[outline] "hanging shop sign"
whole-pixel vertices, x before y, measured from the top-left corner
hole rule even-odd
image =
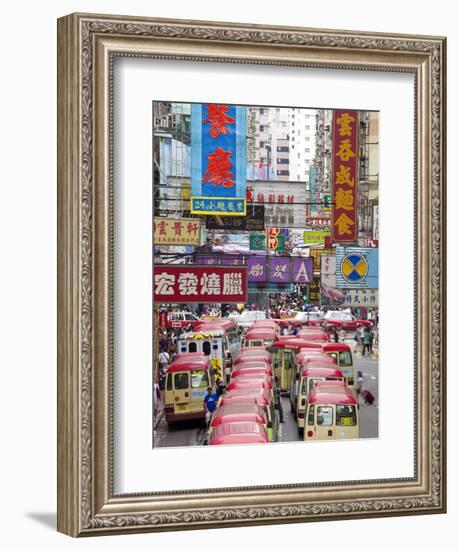
[[[245,267],[199,266],[190,265],[158,265],[153,268],[154,300],[157,303],[237,303],[246,302],[247,294],[247,280]]]
[[[222,104],[192,104],[191,109],[191,213],[196,214],[230,216],[246,215],[246,107]]]
[[[306,185],[302,182],[284,182],[264,180],[247,181],[247,206],[251,204],[257,204],[264,205],[265,209],[265,225],[284,228],[304,228],[304,223],[306,214],[307,192]]]
[[[306,285],[306,290],[307,300],[309,304],[316,305],[320,305],[320,295],[321,291],[320,284],[320,277],[313,277],[313,282]]]
[[[325,239],[330,236],[330,231],[322,230],[308,230],[304,231],[304,235],[303,240],[304,240],[304,244],[308,245],[323,244],[325,243]]]
[[[155,218],[153,223],[154,245],[191,245],[198,246],[200,245],[201,223],[199,219],[189,219],[185,218],[179,219],[163,218]]]
[[[265,250],[266,244],[265,246],[265,241],[266,237],[265,234],[253,234],[249,236],[249,250],[254,251],[256,251]]]
[[[265,283],[267,280],[267,260],[266,256],[249,256],[247,262],[247,277],[249,283]]]
[[[282,284],[291,283],[291,258],[273,257],[268,259],[267,267],[267,281],[273,283]]]
[[[321,287],[320,300],[322,306],[332,306],[334,307],[343,305],[345,301],[345,294],[343,289],[336,289],[336,256],[333,254],[322,254],[320,258],[321,264]]]
[[[320,271],[321,261],[320,262],[321,255],[326,254],[332,254],[334,253],[334,249],[330,248],[311,248],[309,251],[309,255],[313,260],[313,270],[316,272]]]
[[[378,248],[347,247],[341,246],[336,246],[336,284],[337,288],[369,288],[374,289],[378,288]]]
[[[265,226],[264,221],[264,206],[260,205],[247,205],[245,216],[206,216],[206,229],[218,229],[236,231],[263,231]]]
[[[247,262],[247,277],[249,283],[263,283],[267,282],[281,284],[285,284],[289,283],[296,284],[306,284],[313,281],[313,258],[298,258],[300,257],[291,258],[259,256],[250,256]]]
[[[378,289],[343,289],[344,297],[344,301],[341,305],[344,307],[365,307],[369,308],[378,307]]]
[[[268,241],[269,250],[276,251],[284,251],[285,249],[285,238],[282,234],[277,236],[269,236]]]
[[[358,143],[359,123],[359,116],[357,111],[348,111],[336,110],[333,114],[332,139],[332,203],[332,239],[334,243],[356,243],[358,235],[357,223],[359,147]]]
[[[292,258],[292,282],[296,284],[305,284],[310,283],[313,279],[313,259],[309,257],[307,258]]]
[[[196,264],[201,265],[216,265],[231,266],[244,265],[245,261],[244,257],[239,255],[221,254],[219,255],[200,255],[196,256]]]
[[[273,283],[267,282],[269,283],[248,283],[248,293],[259,294],[291,293],[295,291],[295,287],[292,283],[282,284]]]
[[[305,223],[305,228],[315,229],[319,229],[321,228],[330,230],[331,224],[331,218],[328,216],[306,216]]]

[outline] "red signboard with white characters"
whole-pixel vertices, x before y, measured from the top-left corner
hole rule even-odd
[[[158,303],[243,303],[247,301],[247,284],[246,267],[206,266],[184,265],[155,265],[153,273],[154,301]]]
[[[357,215],[359,149],[358,141],[359,125],[359,116],[357,111],[348,111],[338,110],[333,112],[332,149],[333,172],[332,179],[332,222],[331,226],[333,243],[355,243],[358,236]]]
[[[161,311],[159,314],[159,326],[162,327],[167,327],[168,315],[167,311]]]

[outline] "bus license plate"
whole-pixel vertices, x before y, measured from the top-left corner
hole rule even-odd
[[[187,410],[187,404],[177,404],[176,407],[177,411],[183,411]]]

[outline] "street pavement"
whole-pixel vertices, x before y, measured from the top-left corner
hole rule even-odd
[[[360,432],[361,438],[378,438],[378,360],[367,355],[363,357],[355,349],[356,344],[351,334],[344,342],[351,347],[356,367],[356,372],[361,371],[363,380],[362,385],[362,390],[369,390],[375,397],[374,405],[367,405],[359,395],[360,413]],[[156,420],[153,443],[153,447],[169,447],[201,445],[205,438],[205,429],[202,422],[191,421],[176,425],[169,429],[164,417],[160,413],[160,421]],[[283,395],[281,399],[285,423],[280,424],[279,442],[303,441],[299,435],[296,420],[291,412],[289,397]]]

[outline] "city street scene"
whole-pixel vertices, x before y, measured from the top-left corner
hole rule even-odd
[[[153,447],[281,443],[368,438],[378,438],[378,395],[379,305],[378,300],[379,194],[379,113],[371,111],[221,104],[153,102],[153,312],[152,426]]]

